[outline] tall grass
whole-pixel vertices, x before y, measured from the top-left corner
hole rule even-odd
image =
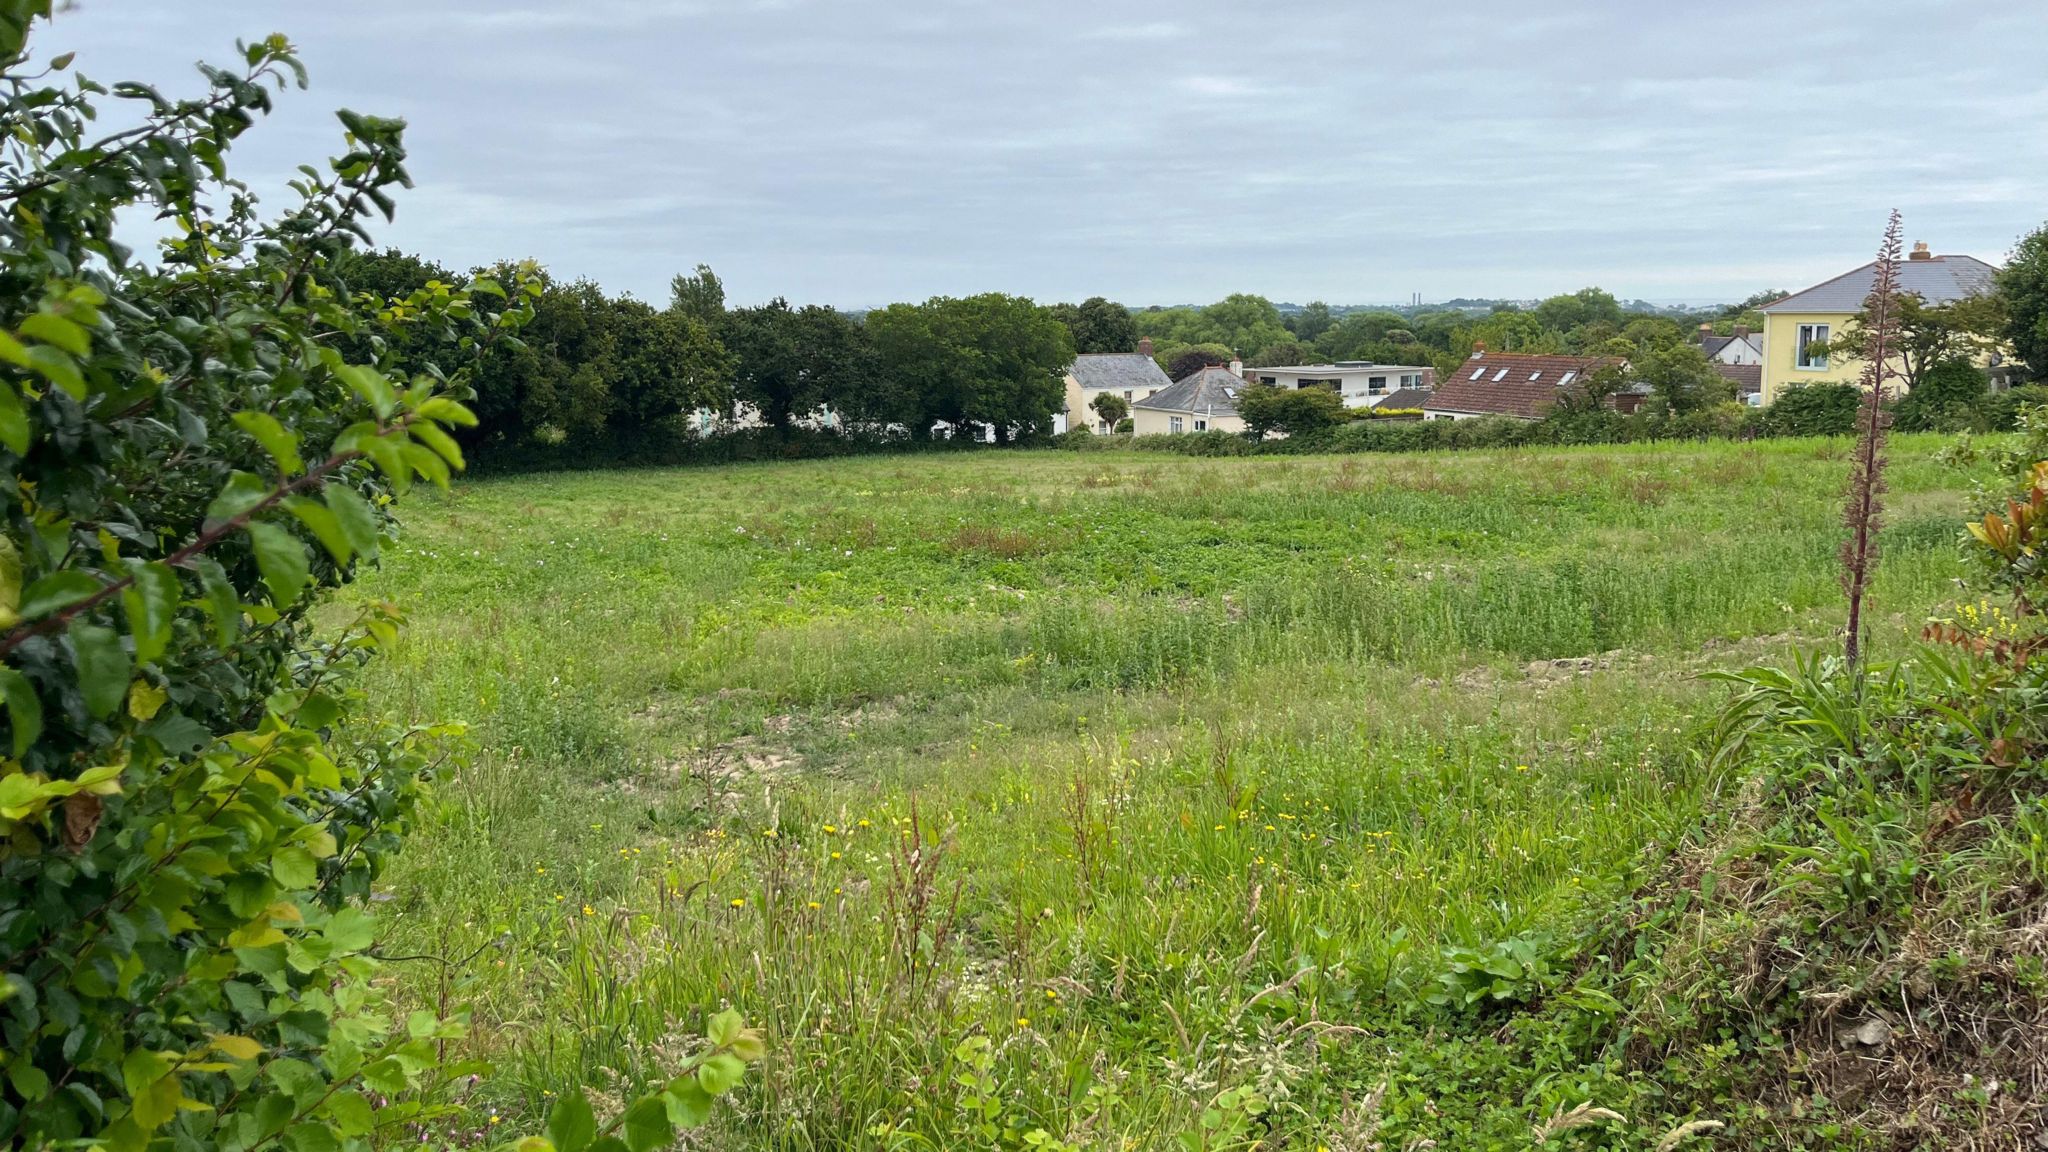
[[[451,779],[389,892],[408,950],[455,957],[481,1040],[529,1108],[569,1084],[657,1078],[706,1011],[730,1002],[769,1030],[774,1055],[717,1140],[754,1148],[963,1146],[959,1041],[988,1036],[1009,1120],[1082,1145],[1154,1147],[1191,1130],[1221,1088],[1252,1084],[1276,1105],[1268,1123],[1286,1139],[1315,1137],[1384,1071],[1387,1048],[1365,1038],[1406,1026],[1446,947],[1571,929],[1716,802],[1697,751],[1715,696],[1698,671],[1839,627],[1834,561],[1843,443],[1779,442],[1380,458],[1203,461],[1046,453],[531,478],[473,484],[415,518],[407,546],[362,592],[396,598],[438,625],[371,675],[373,695],[397,713],[471,718],[478,754]],[[1871,597],[1877,611],[1913,618],[1943,596],[1966,480],[1928,462],[1932,441],[1901,437],[1894,446],[1892,516]]]

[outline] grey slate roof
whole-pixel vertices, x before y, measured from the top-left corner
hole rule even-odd
[[[1991,291],[1996,268],[1968,255],[1943,255],[1921,260],[1902,259],[1899,264],[1900,290],[1917,294],[1925,303],[1940,304]],[[1762,312],[1823,312],[1860,313],[1875,281],[1875,261],[1761,308]]]
[[[1421,388],[1403,388],[1388,394],[1374,407],[1393,410],[1421,409],[1433,394],[1433,390]]]
[[[1166,388],[1172,383],[1151,356],[1135,353],[1083,354],[1078,356],[1069,372],[1084,389],[1130,390],[1140,392]]]
[[[1707,336],[1702,345],[1703,353],[1711,358],[1715,356],[1729,345],[1739,339],[1744,340],[1760,355],[1763,353],[1761,333],[1750,333],[1743,337],[1729,336]],[[1859,301],[1858,310],[1862,307]]]
[[[1152,396],[1134,401],[1133,408],[1225,416],[1237,415],[1236,396],[1247,385],[1226,368],[1211,366],[1202,369]]]

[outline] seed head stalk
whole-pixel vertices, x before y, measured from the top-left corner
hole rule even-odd
[[[1860,671],[1863,655],[1864,603],[1877,558],[1884,495],[1885,434],[1889,419],[1884,407],[1883,386],[1890,373],[1887,362],[1890,351],[1898,342],[1898,308],[1901,216],[1892,210],[1876,264],[1873,288],[1865,302],[1864,323],[1869,332],[1869,359],[1861,377],[1865,394],[1858,422],[1858,440],[1848,486],[1844,520],[1849,535],[1842,547],[1842,586],[1848,601],[1845,659],[1852,670]]]

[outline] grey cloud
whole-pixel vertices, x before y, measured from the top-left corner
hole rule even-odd
[[[208,0],[87,0],[44,39],[80,49],[79,68],[101,79],[145,77],[176,91],[191,59],[225,57],[233,39],[283,29],[302,45],[315,82],[248,138],[238,168],[260,189],[277,190],[293,164],[334,151],[333,106],[406,116],[418,183],[384,238],[455,265],[533,255],[558,272],[659,299],[672,272],[709,261],[738,300],[786,296],[849,305],[994,289],[1060,299],[1103,293],[1135,304],[1206,300],[1236,289],[1352,303],[1424,295],[1538,295],[1599,283],[1627,296],[1726,297],[1823,278],[1866,258],[1889,207],[1903,208],[1912,237],[1993,259],[2046,214],[2048,84],[2038,79],[2048,34],[2037,0],[1728,0],[1708,13],[1626,0],[1478,0],[1426,6],[1315,0],[1279,7],[1221,0],[1143,6],[1122,0],[549,0]]]

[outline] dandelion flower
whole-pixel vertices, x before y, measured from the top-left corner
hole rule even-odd
[[[740,909],[745,907],[745,900],[742,898],[734,898],[729,902],[729,906],[735,909]]]
[[[1031,1028],[1031,1021],[1029,1017],[1019,1017],[1016,1022],[1018,1027],[1026,1029]]]
[[[811,901],[807,905],[809,909],[816,910],[820,909],[822,906],[818,901]]]
[[[587,904],[582,905],[582,913],[586,916],[594,916],[595,912],[592,906],[586,903]]]

